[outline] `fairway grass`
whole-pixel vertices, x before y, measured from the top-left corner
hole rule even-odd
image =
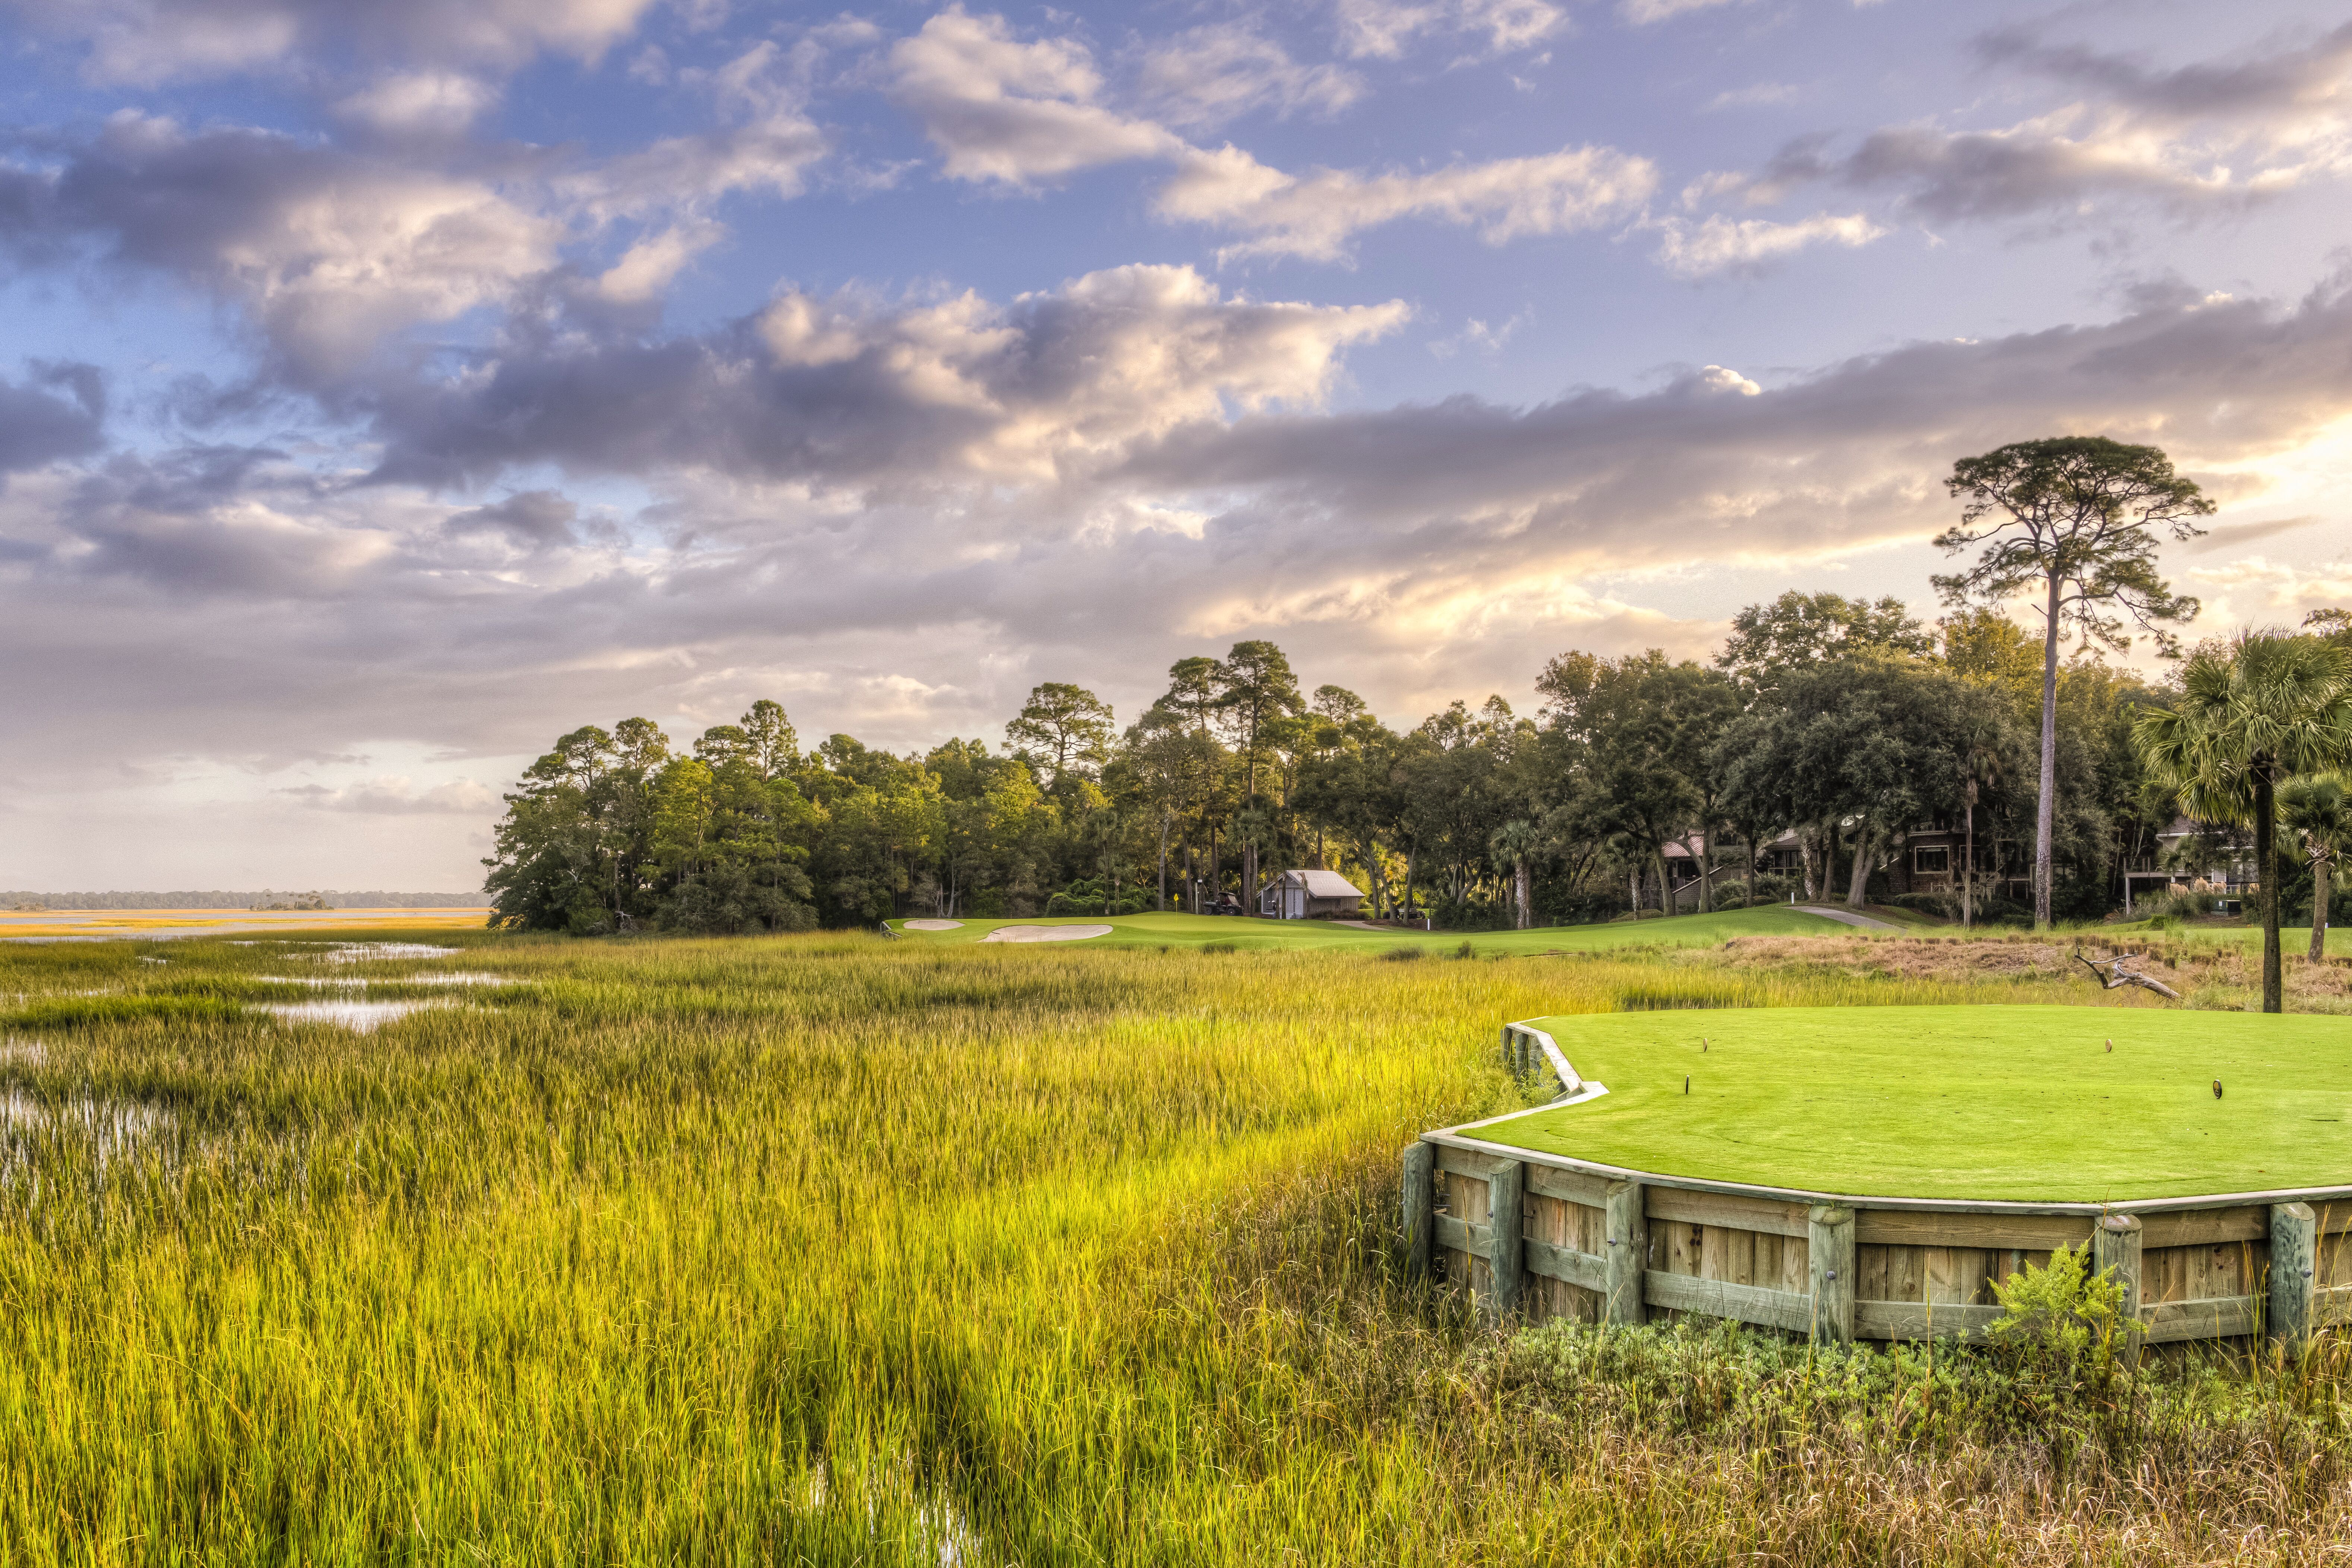
[[[902,920],[888,923],[898,936],[925,944],[952,946],[975,943],[1000,926],[1110,925],[1109,934],[1083,940],[1086,946],[1160,948],[1212,946],[1236,951],[1420,952],[1454,954],[1466,943],[1478,956],[1594,952],[1619,948],[1712,946],[1743,936],[1836,934],[1850,929],[1835,922],[1775,904],[1739,911],[1513,931],[1429,932],[1367,927],[1318,920],[1280,920],[1168,913],[1118,916],[1084,915],[965,920],[950,931],[908,929]]]
[[[1523,1115],[1470,1133],[1482,1140],[1645,1172],[1855,1196],[2095,1202],[2352,1185],[2352,1019],[2111,1007],[1966,1006],[1700,1009],[1538,1019],[1582,1077],[1606,1084],[1609,1094],[1580,1104]]]

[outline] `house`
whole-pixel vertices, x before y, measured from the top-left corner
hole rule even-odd
[[[1324,917],[1352,917],[1358,915],[1363,894],[1336,873],[1325,870],[1288,870],[1271,881],[1261,891],[1259,915],[1270,918],[1291,919]]]

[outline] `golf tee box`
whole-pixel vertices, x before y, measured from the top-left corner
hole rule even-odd
[[[1533,1019],[1504,1026],[1504,1060],[1524,1080],[1557,1091],[1552,1104],[1426,1134],[1407,1154],[1402,1202],[1411,1266],[1472,1290],[1490,1315],[1624,1322],[1679,1312],[1728,1318],[1831,1341],[1980,1337],[2000,1312],[1991,1286],[2063,1247],[2082,1247],[2124,1286],[2137,1343],[2267,1333],[2292,1340],[2352,1314],[2352,1019],[2132,1007],[1951,1006],[1664,1010]]]

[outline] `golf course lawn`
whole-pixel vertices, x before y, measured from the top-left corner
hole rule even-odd
[[[1469,1132],[1476,1139],[1633,1169],[1857,1196],[2095,1202],[2352,1184],[2352,1018],[2143,1009],[1971,1004],[1968,1006],[1692,1009],[1538,1019],[1580,1076],[1610,1092],[1576,1105],[1537,1111]]]
[[[1397,947],[1422,947],[1435,952],[1456,952],[1466,940],[1477,954],[1580,952],[1623,946],[1715,945],[1739,936],[1850,934],[1851,927],[1775,904],[1732,912],[1516,931],[1428,933],[1370,929],[1318,920],[1282,920],[1167,914],[1106,916],[1083,915],[965,920],[949,931],[908,930],[902,919],[887,923],[903,937],[929,943],[974,943],[1002,926],[1109,925],[1110,933],[1055,946],[1197,946],[1214,944],[1237,949],[1298,950],[1312,947],[1373,952]]]

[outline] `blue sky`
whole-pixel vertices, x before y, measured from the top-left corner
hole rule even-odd
[[[682,739],[772,695],[810,740],[839,729],[900,748],[1000,729],[1033,683],[1078,679],[1136,713],[1174,658],[1262,635],[1405,725],[1456,696],[1525,699],[1545,656],[1567,647],[1704,653],[1735,608],[1792,585],[1901,595],[1927,613],[1951,461],[2005,441],[2076,430],[2158,443],[2223,502],[2214,532],[2165,558],[2215,631],[2352,600],[2342,516],[2352,370],[2344,180],[2352,164],[2352,9],[2283,5],[1929,5],[1907,0],[1307,0],[1285,5],[801,7],[684,0],[0,0],[1,628],[23,709],[0,742],[0,885],[471,885],[501,784],[561,730],[643,712]]]

